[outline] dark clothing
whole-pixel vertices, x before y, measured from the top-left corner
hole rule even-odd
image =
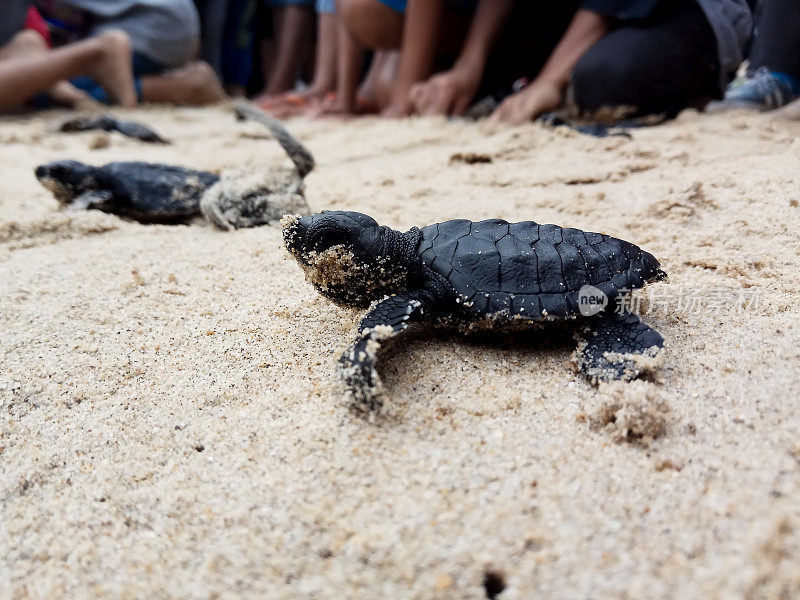
[[[572,96],[579,109],[584,112],[592,112],[604,107],[634,107],[633,116],[662,113],[671,118],[695,101],[719,96],[718,78],[719,62],[714,33],[703,11],[694,0],[674,0],[663,4],[646,20],[622,22],[591,47],[576,64],[570,82]]]
[[[228,0],[194,0],[200,19],[200,58],[209,64],[220,78],[222,77],[222,57],[226,16],[228,9]]]
[[[748,3],[756,0],[694,0],[704,13],[711,27],[716,43],[719,67],[718,72],[718,89],[722,92],[745,57],[745,52],[752,33],[752,16]],[[594,11],[607,17],[618,24],[623,21],[638,21],[652,19],[657,15],[677,6],[684,6],[685,2],[678,0],[581,0],[580,8]]]
[[[761,5],[760,15],[758,17],[755,36],[752,47],[749,68],[753,72],[760,67],[765,66],[771,71],[788,74],[800,80],[800,0],[765,0]]]
[[[590,10],[615,20],[638,20],[650,17],[658,4],[660,0],[583,0],[580,4],[580,9]]]
[[[496,47],[489,57],[479,97],[502,90],[508,91],[511,83],[523,77],[530,79],[535,78],[566,31],[578,7],[578,0],[561,0],[557,2],[542,3],[529,0],[523,0],[515,2],[502,35]]]
[[[24,28],[27,13],[31,3],[31,0],[0,0],[0,46],[7,44],[14,36]]]
[[[55,33],[61,29],[54,42],[58,45],[93,36],[110,29],[121,29],[129,35],[134,52],[138,52],[167,69],[178,68],[195,58],[199,48],[200,24],[196,8],[191,0],[36,0],[36,5]]]
[[[246,87],[251,78],[253,67],[253,51],[255,32],[256,3],[252,0],[229,0],[229,6],[223,39],[222,56],[222,66],[223,82],[227,85],[235,85]]]

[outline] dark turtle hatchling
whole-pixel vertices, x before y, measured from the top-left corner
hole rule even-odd
[[[458,326],[466,331],[484,328],[505,331],[568,321],[575,323],[580,343],[574,355],[576,366],[592,381],[636,378],[652,366],[663,345],[663,337],[636,316],[616,305],[620,291],[638,288],[667,276],[653,256],[633,244],[606,235],[532,222],[509,223],[498,218],[479,222],[458,219],[401,232],[380,225],[369,216],[356,212],[328,211],[305,217],[287,216],[282,221],[285,244],[317,290],[339,304],[370,307],[359,326],[359,336],[340,358],[340,373],[350,394],[360,406],[373,408],[382,404],[383,387],[375,366],[380,346],[406,329],[411,321]]]
[[[61,132],[77,132],[95,130],[116,131],[126,136],[146,142],[163,144],[170,143],[148,126],[138,122],[118,119],[111,115],[103,114],[101,115],[84,115],[72,116],[54,123],[53,130]]]
[[[58,161],[37,167],[35,173],[38,180],[66,207],[73,210],[93,208],[146,222],[184,222],[201,214],[218,227],[225,229],[256,226],[280,219],[283,214],[294,212],[310,213],[304,194],[303,178],[313,169],[314,161],[309,151],[278,122],[246,101],[235,101],[234,106],[239,117],[259,122],[268,128],[293,161],[294,169],[270,167],[256,171],[252,168],[225,171],[221,175],[182,167],[141,162],[116,162],[97,167],[70,160]]]

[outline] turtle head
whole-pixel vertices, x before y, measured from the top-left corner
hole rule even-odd
[[[410,269],[408,264],[410,252],[405,251],[409,245],[401,233],[379,224],[369,216],[360,213],[341,211],[326,211],[306,217],[287,215],[282,220],[284,241],[288,250],[297,260],[305,272],[307,279],[324,295],[341,304],[364,306],[387,295],[401,292],[407,289]]]
[[[95,168],[73,160],[62,160],[38,166],[35,171],[35,176],[43,186],[49,190],[60,203],[68,204],[84,192],[96,189],[97,183],[95,176]]]

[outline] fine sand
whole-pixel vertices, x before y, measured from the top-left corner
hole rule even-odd
[[[570,367],[571,336],[543,335],[517,340],[460,337],[418,327],[384,357],[382,372],[391,399],[382,415],[369,417],[346,406],[335,372],[336,359],[355,334],[359,311],[336,307],[316,293],[285,251],[277,226],[223,233],[200,221],[190,226],[144,226],[97,212],[64,213],[32,174],[36,164],[66,157],[99,164],[116,160],[161,161],[212,170],[287,159],[255,123],[236,123],[227,108],[146,110],[118,114],[145,121],[173,140],[173,146],[150,146],[111,133],[48,134],[52,114],[0,120],[0,598],[184,598],[545,599],[800,599],[800,125],[742,113],[705,116],[690,112],[668,125],[633,131],[633,139],[597,139],[534,124],[491,131],[484,125],[432,119],[288,122],[316,156],[318,167],[307,179],[307,198],[314,209],[356,209],[399,229],[457,217],[539,221],[606,233],[636,242],[659,258],[671,277],[640,293],[646,318],[669,342],[663,366],[654,380],[592,387]]]

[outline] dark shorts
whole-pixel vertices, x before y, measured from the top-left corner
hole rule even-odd
[[[253,69],[253,51],[255,35],[256,4],[250,0],[229,0],[228,13],[224,33],[222,46],[221,67],[223,79],[226,85],[235,85],[246,87],[250,80]]]

